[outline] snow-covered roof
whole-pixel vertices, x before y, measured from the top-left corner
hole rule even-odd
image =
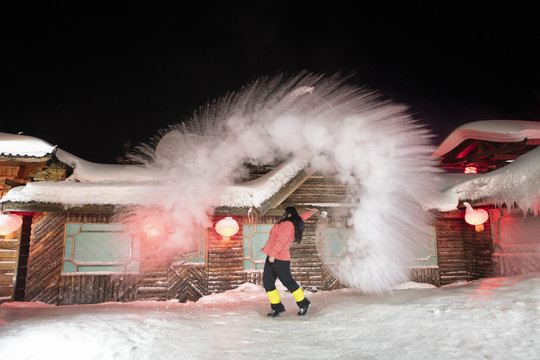
[[[30,136],[6,133],[0,132],[0,156],[9,157],[30,157],[41,158],[52,154],[56,147],[40,139]]]
[[[288,160],[268,173],[255,180],[233,186],[226,187],[220,201],[220,206],[237,207],[253,207],[257,208],[265,201],[269,199],[275,194],[309,164],[309,156],[297,156]]]
[[[478,201],[484,201],[488,203],[513,205],[514,201],[522,210],[530,210],[536,214],[540,214],[540,147],[538,147],[523,155],[522,155],[513,162],[504,167],[485,174],[476,174],[470,179],[459,182],[454,185],[444,192],[443,196],[448,199],[454,199],[455,202],[467,200]]]
[[[23,186],[11,189],[0,201],[5,202],[26,203],[31,202],[60,204],[66,207],[89,205],[146,205],[148,200],[137,195],[148,192],[148,188],[165,186],[149,168],[143,166],[98,164],[85,161],[59,149],[55,153],[59,160],[74,167],[74,174],[69,180],[58,182],[33,182]],[[540,213],[540,147],[518,157],[513,163],[499,169],[485,174],[441,174],[442,181],[441,196],[435,208],[444,211],[454,210],[461,200],[480,201],[499,204],[515,202],[523,209]],[[241,184],[225,187],[221,197],[215,206],[238,207],[259,207],[264,201],[269,199],[309,164],[309,156],[298,156],[290,159],[260,178]],[[527,121],[482,121],[464,125],[458,129],[439,148],[440,152],[467,138],[474,138],[495,141],[521,141],[526,138],[533,139],[540,139],[540,123]],[[39,149],[37,144],[41,144],[43,151],[53,151],[53,147],[38,139],[17,135],[2,134],[0,149],[8,149],[4,141],[14,137],[27,145],[26,150],[28,154],[32,147]],[[36,150],[33,154],[44,154]]]
[[[444,155],[453,149],[467,139],[473,139],[498,142],[519,142],[528,139],[540,139],[540,122],[532,121],[510,120],[486,120],[467,123],[455,129],[441,144],[437,150],[433,153],[432,157],[439,157]]]
[[[159,179],[155,172],[151,171],[148,167],[136,165],[108,164],[102,164],[90,162],[77,157],[59,148],[55,154],[57,159],[73,168],[73,174],[71,180],[75,180],[81,182],[125,182],[129,183],[143,181],[154,181]]]
[[[53,150],[57,159],[73,168],[73,174],[66,181],[52,182],[32,182],[24,186],[13,188],[2,198],[0,202],[28,203],[32,202],[39,203],[59,204],[65,207],[74,207],[86,205],[148,205],[151,199],[140,195],[150,193],[155,189],[172,185],[164,182],[159,171],[143,165],[102,164],[87,161],[49,144],[42,140],[29,136],[0,133],[0,153],[4,155],[31,156],[43,156],[52,154]],[[215,206],[238,207],[259,207],[264,201],[269,199],[309,164],[309,154],[305,155],[293,157],[276,168],[258,179],[241,184],[225,187],[221,198]]]
[[[13,188],[2,198],[0,202],[28,203],[30,202],[60,204],[66,207],[73,207],[87,205],[151,205],[151,199],[140,194],[146,194],[153,189],[170,186],[156,178],[148,169],[142,166],[98,164],[84,161],[58,149],[57,155],[62,161],[75,166],[74,176],[65,181],[55,182],[32,182],[24,186]],[[307,166],[310,159],[306,156],[298,156],[290,159],[258,179],[244,183],[225,187],[221,198],[215,206],[221,206],[242,208],[259,207],[264,201],[269,199],[291,180],[296,175]]]

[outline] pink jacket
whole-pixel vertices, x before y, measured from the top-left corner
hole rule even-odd
[[[295,235],[294,225],[289,221],[283,221],[283,222],[275,224],[271,229],[269,237],[265,245],[262,250],[264,253],[279,260],[288,261],[290,260],[290,253],[289,249],[290,245],[294,240],[294,233]],[[310,218],[312,214],[311,210],[301,214],[300,216],[304,221]]]

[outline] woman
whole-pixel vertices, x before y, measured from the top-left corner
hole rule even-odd
[[[263,275],[263,284],[270,300],[272,312],[267,315],[270,317],[276,317],[285,311],[285,306],[281,303],[279,293],[275,286],[276,277],[291,292],[295,299],[299,308],[298,315],[305,316],[311,303],[305,296],[299,284],[293,279],[290,269],[290,254],[289,247],[293,241],[299,243],[302,239],[304,228],[304,221],[311,217],[317,210],[309,211],[299,215],[297,210],[291,206],[286,208],[282,219],[277,222],[272,228],[270,232],[269,238],[262,250],[267,255]]]

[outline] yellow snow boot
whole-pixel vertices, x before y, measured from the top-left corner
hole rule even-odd
[[[284,306],[281,302],[279,293],[277,289],[274,289],[274,290],[267,292],[271,305],[272,312],[268,313],[268,317],[278,317],[281,313],[286,311]]]
[[[299,308],[299,310],[298,315],[303,316],[307,314],[307,311],[311,303],[307,298],[305,298],[304,294],[301,288],[300,287],[295,291],[291,293],[294,297],[296,301]]]

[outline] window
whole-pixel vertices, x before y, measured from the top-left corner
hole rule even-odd
[[[186,253],[180,254],[176,257],[174,261],[178,263],[185,264],[192,264],[201,265],[205,263],[205,253],[206,233],[205,229],[201,227],[199,230],[195,231],[192,235],[193,251],[189,251]]]
[[[126,226],[121,224],[83,223],[67,223],[65,227],[65,247],[62,274],[83,273],[92,273],[96,272],[105,273],[139,273],[139,252],[140,246],[139,241],[128,235],[126,231]]]
[[[349,238],[351,229],[347,228],[325,228],[322,246],[322,253],[323,261],[327,264],[336,264],[341,257],[345,254],[347,239]],[[413,267],[423,267],[438,266],[436,235],[434,226],[428,226],[424,233],[420,233],[416,243],[420,245],[420,247],[415,255],[413,259]]]
[[[263,269],[266,258],[266,255],[261,251],[269,237],[270,231],[273,225],[253,224],[255,225],[243,225],[243,248],[244,254],[243,256],[244,270],[250,270],[254,269],[256,270]]]
[[[339,259],[344,255],[346,246],[346,242],[350,235],[350,228],[325,228],[324,234],[322,252],[323,261],[327,264],[336,264]]]
[[[421,238],[418,243],[423,246],[416,255],[415,259],[416,267],[421,267],[438,266],[437,251],[436,233],[435,226],[430,226],[426,228],[424,233],[418,234]]]

